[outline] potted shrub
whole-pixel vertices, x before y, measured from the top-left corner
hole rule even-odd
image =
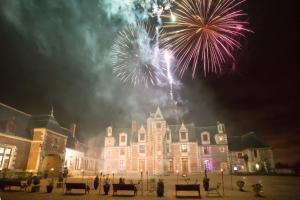
[[[261,192],[262,192],[262,188],[263,188],[262,184],[258,183],[256,184],[254,184],[252,185],[253,189],[254,193],[255,191],[255,197],[262,197]]]
[[[239,191],[244,191],[243,186],[244,188],[245,182],[242,180],[238,180],[236,183],[239,188]]]
[[[110,187],[110,183],[108,178],[107,177],[104,181],[103,188],[105,195],[108,195]]]
[[[68,168],[66,167],[64,167],[63,172],[63,174],[62,174],[64,178],[68,176]]]
[[[33,186],[31,188],[31,192],[39,192],[40,190],[40,178],[38,176],[34,176],[33,179]]]
[[[52,179],[51,181],[49,181],[48,185],[46,187],[47,193],[51,193],[53,190],[53,186],[54,184]]]
[[[203,179],[203,186],[206,192],[207,190],[208,192],[209,186],[209,181],[210,179],[205,176]]]
[[[164,183],[162,179],[159,179],[158,183],[157,184],[157,196],[159,197],[163,197],[164,195]]]
[[[121,177],[119,179],[119,184],[125,184],[125,179]]]
[[[99,185],[99,178],[97,175],[94,180],[94,188],[96,191]]]
[[[28,177],[30,178],[27,178],[27,185],[30,186],[31,186],[33,179],[32,181],[32,177]]]

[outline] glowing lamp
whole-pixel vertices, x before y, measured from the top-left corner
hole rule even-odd
[[[259,170],[260,166],[259,164],[255,164],[256,171],[257,170]]]
[[[49,169],[53,172],[54,170],[54,168]]]
[[[223,168],[221,168],[221,172],[223,172]]]
[[[239,170],[238,169],[237,166],[234,166],[233,169],[235,171]]]

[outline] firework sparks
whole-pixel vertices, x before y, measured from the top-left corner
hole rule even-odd
[[[156,39],[155,35],[157,30],[153,26],[147,25],[143,23],[139,23],[136,25],[129,25],[122,31],[118,35],[112,48],[112,55],[113,73],[118,77],[125,83],[129,83],[135,86],[138,85],[143,85],[147,87],[152,85],[156,85],[160,83],[160,79],[163,75],[162,71],[159,65],[161,56],[158,48],[156,44]]]
[[[169,83],[170,89],[170,97],[172,101],[173,99],[173,79],[171,69],[171,56],[169,51],[165,51],[164,53],[165,63],[166,63],[167,77]]]
[[[192,67],[193,78],[200,60],[203,66],[204,73],[211,72],[217,73],[222,72],[222,67],[230,60],[234,60],[233,51],[241,46],[238,38],[242,36],[244,37],[244,33],[250,31],[250,30],[245,27],[248,23],[241,18],[247,16],[243,11],[238,9],[238,6],[246,0],[183,0],[174,3],[177,9],[173,11],[171,16],[164,16],[171,19],[163,25],[165,31],[162,37],[162,43],[166,48],[171,49],[178,60],[176,65],[176,69],[182,77],[189,67]],[[176,23],[172,22],[172,18],[176,18]]]

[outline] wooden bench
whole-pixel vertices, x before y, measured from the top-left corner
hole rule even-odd
[[[66,193],[67,195],[67,192],[71,193],[71,190],[74,189],[82,189],[85,191],[85,195],[87,191],[89,194],[89,189],[90,189],[88,185],[84,183],[65,183],[66,189],[65,195]]]
[[[20,189],[20,190],[24,188],[27,188],[27,183],[26,185],[22,184],[21,180],[17,179],[13,179],[9,180],[10,179],[6,180],[1,180],[0,183],[0,188],[4,190],[5,190],[6,187],[10,188],[8,189],[11,190],[11,187],[19,187]]]
[[[118,190],[127,191],[132,191],[134,192],[134,196],[138,195],[137,194],[137,189],[135,185],[133,184],[112,184],[113,186],[113,195],[116,195]]]
[[[213,194],[217,194],[220,198],[222,196],[219,191],[221,184],[222,183],[218,182],[216,187],[210,187],[207,192],[207,195]]]
[[[201,198],[200,191],[200,184],[188,184],[180,185],[176,184],[175,187],[176,197],[178,197],[177,192],[180,191],[197,191],[198,193],[198,197]]]

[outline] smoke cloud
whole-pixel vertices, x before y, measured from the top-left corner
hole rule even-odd
[[[87,124],[85,128],[93,127],[100,128],[104,131],[103,127],[112,124],[119,126],[127,126],[131,119],[145,120],[151,110],[154,113],[156,106],[160,105],[174,111],[170,112],[166,112],[166,117],[170,117],[175,113],[178,121],[189,109],[184,109],[180,112],[175,112],[176,106],[175,104],[179,105],[183,108],[187,101],[182,99],[177,92],[177,102],[170,104],[170,99],[168,85],[164,83],[158,87],[148,88],[133,88],[122,84],[121,81],[113,76],[111,63],[110,52],[114,39],[118,32],[128,24],[135,23],[139,20],[144,20],[148,18],[148,11],[151,7],[150,1],[145,1],[145,4],[135,4],[139,1],[101,0],[91,0],[87,1],[77,0],[68,1],[62,0],[45,0],[41,1],[31,0],[1,0],[0,5],[1,17],[5,19],[25,40],[32,44],[35,50],[46,58],[56,63],[63,68],[70,69],[70,65],[75,70],[82,72],[85,78],[80,83],[74,78],[72,84],[78,86],[77,89],[72,89],[59,101],[68,102],[73,102],[72,106],[67,102],[64,109],[68,112],[74,113],[74,108],[78,115],[77,119],[83,123]],[[181,88],[180,82],[174,80],[175,86],[174,86],[177,91]],[[144,53],[148,54],[146,49]],[[99,118],[92,118],[102,116]]]

